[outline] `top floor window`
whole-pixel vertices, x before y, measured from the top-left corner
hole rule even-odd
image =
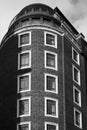
[[[26,19],[21,21],[21,25],[22,27],[25,26],[29,25],[29,19]],[[27,35],[26,33],[25,35]],[[28,35],[29,35],[29,34],[28,33]]]
[[[29,45],[31,44],[31,33],[29,32],[27,33],[23,33],[19,34],[19,47]]]
[[[57,48],[57,35],[53,33],[47,32],[45,32],[45,39],[44,39],[45,41],[45,45],[52,47]]]
[[[72,59],[78,64],[80,64],[80,59],[79,54],[73,47],[72,50]]]

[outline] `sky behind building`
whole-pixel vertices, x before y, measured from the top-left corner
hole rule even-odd
[[[0,0],[0,42],[1,40],[7,31],[9,25],[11,21],[19,12],[22,9],[26,6],[33,3],[41,3],[46,4],[53,8],[53,9],[57,6],[65,16],[74,26],[78,31],[83,33],[87,41],[87,26],[86,28],[87,20],[87,0]]]

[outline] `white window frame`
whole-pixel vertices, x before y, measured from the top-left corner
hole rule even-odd
[[[31,45],[31,32],[23,32],[19,34],[18,35],[18,47],[23,47],[24,46]],[[29,34],[29,43],[27,44],[21,45],[20,42],[20,36],[24,34]]]
[[[81,112],[75,108],[74,109],[74,125],[82,129],[82,112]],[[77,111],[80,115],[80,126],[76,124],[76,117],[75,112]]]
[[[57,123],[51,122],[45,122],[45,130],[47,130],[47,125],[52,125],[56,126],[56,130],[59,130],[59,127]]]
[[[43,53],[45,53],[44,56],[44,62],[45,68],[50,69],[57,70],[58,68],[58,58],[56,57],[58,57],[56,53],[49,51],[44,50],[46,51]],[[55,67],[51,67],[47,66],[47,54],[51,54],[55,56]]]
[[[44,107],[45,112],[45,116],[51,117],[58,118],[58,99],[47,97],[45,97],[45,106],[44,104],[45,109]],[[55,116],[53,115],[47,114],[47,100],[55,101],[56,103],[56,115]]]
[[[72,57],[73,61],[77,63],[79,66],[80,64],[80,55],[72,46]],[[76,62],[75,58],[74,60],[74,50],[77,54],[77,58],[78,57]]]
[[[17,79],[18,80],[17,84],[18,88],[17,86],[17,92],[19,93],[24,92],[31,91],[31,73],[27,73],[25,74],[19,75]],[[24,77],[27,76],[29,77],[29,89],[28,90],[24,90],[20,91],[20,87],[19,89],[20,85],[20,77]]]
[[[45,81],[45,84],[44,85],[46,86],[44,87],[46,92],[58,93],[58,76],[47,73],[45,73],[44,75],[45,79],[44,77]],[[56,84],[56,91],[48,90],[47,87],[47,76],[55,78]]]
[[[31,50],[26,50],[28,51],[24,51],[18,54],[18,70],[21,69],[31,68]],[[27,54],[25,53],[29,53],[29,66],[20,67],[22,66],[20,66],[20,62],[21,58],[20,59],[21,54]]]
[[[29,128],[29,130],[31,130],[31,122],[30,121],[28,122],[21,122],[18,124],[17,125],[17,130],[19,130],[19,126],[21,125],[28,124]]]
[[[44,44],[47,46],[57,48],[57,34],[53,34],[55,33],[45,31],[44,34]],[[46,35],[48,34],[53,35],[55,38],[55,45],[50,45],[46,43]]]
[[[77,67],[73,65],[72,67],[73,69],[73,81],[79,85],[80,85],[80,81],[81,83],[80,78],[80,71]],[[74,67],[78,72],[78,83],[74,78]]]
[[[73,87],[73,99],[74,103],[80,106],[81,108],[81,91],[77,88],[74,86]],[[75,100],[75,90],[78,91],[79,95],[79,102],[78,104]]]
[[[30,116],[31,114],[31,97],[24,97],[17,100],[17,117],[19,117]],[[23,100],[25,100],[28,99],[29,101],[29,114],[19,115],[19,102]]]

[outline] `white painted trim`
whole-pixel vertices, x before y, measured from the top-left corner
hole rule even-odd
[[[28,122],[21,122],[18,124],[17,125],[17,130],[19,130],[19,125],[28,124],[29,128],[29,130],[31,130],[31,122],[29,121],[30,122],[26,121]]]
[[[48,69],[58,70],[58,57],[56,53],[50,51],[46,51],[45,49],[44,56],[44,67]],[[47,53],[50,54],[54,55],[55,57],[55,67],[56,68],[52,67],[47,66],[47,62],[46,58],[47,60],[46,56],[47,58]]]
[[[76,49],[72,47],[72,57],[73,61],[79,65],[80,65],[80,54],[75,50]],[[78,57],[77,62],[74,58],[74,50],[77,54],[77,59]]]
[[[64,33],[62,32],[60,33],[59,31],[61,30],[57,30],[54,28],[49,27],[51,26],[43,26],[42,24],[40,25],[30,25],[30,27],[21,28],[20,27],[18,31],[14,32],[14,34],[21,33],[21,32],[25,32],[26,30],[26,32],[31,30],[34,29],[40,29],[46,31],[50,31],[54,33],[56,33],[62,36],[64,36]]]
[[[74,103],[80,106],[81,108],[81,91],[74,86],[73,87],[73,99]],[[78,91],[79,95],[79,102],[78,104],[75,100],[75,90]]]
[[[31,45],[31,32],[30,31],[28,32],[23,32],[18,34],[18,47],[23,47],[24,46]],[[29,34],[29,43],[27,44],[21,45],[20,42],[20,36],[24,34]]]
[[[19,75],[17,79],[18,83],[17,81],[17,93],[25,92],[30,91],[31,91],[31,73],[27,73],[25,74]],[[23,76],[28,76],[29,78],[29,89],[28,90],[24,90],[20,91],[19,86],[20,88],[20,77],[25,77]]]
[[[73,77],[73,81],[79,85],[81,84],[80,77],[80,71],[77,67],[73,65],[72,68],[73,69],[72,72]],[[78,72],[78,83],[74,78],[74,67]]]
[[[57,123],[51,122],[47,122],[43,123],[45,124],[45,130],[47,130],[47,125],[52,125],[56,126],[56,130],[59,130],[59,125]]]
[[[17,117],[19,117],[30,116],[31,114],[31,97],[24,97],[17,100]],[[29,101],[29,114],[19,115],[19,101],[25,100],[28,99]]]
[[[15,32],[8,37],[6,39],[6,35],[3,39],[4,43],[10,38],[14,35],[20,33],[24,32],[28,32],[34,29],[39,29],[47,31],[51,31],[60,35],[60,36],[64,36],[64,32],[62,31],[61,33],[60,30],[55,30],[55,28],[52,28],[48,26],[43,26],[42,24],[40,25],[31,25],[28,27],[23,28],[25,27],[21,28],[23,29],[19,28],[18,31],[16,29]],[[1,46],[2,47],[4,44],[1,45]],[[76,44],[75,45],[76,47]]]
[[[57,34],[52,33],[54,32],[49,32],[45,31],[44,34],[44,42],[45,46],[47,46],[57,48]],[[55,45],[50,45],[46,43],[46,35],[48,34],[53,35],[55,38]]]
[[[26,50],[28,51],[24,51],[18,54],[18,71],[20,69],[31,68],[31,50]],[[20,67],[20,55],[23,54],[27,54],[25,53],[29,53],[29,66]]]
[[[81,112],[75,108],[74,109],[74,125],[82,129],[82,112]],[[76,119],[75,112],[78,112],[80,115],[80,126],[76,124]]]
[[[61,25],[65,27],[67,31],[72,37],[72,38],[76,39],[75,38],[71,32],[70,30],[71,29],[66,23],[66,26],[62,21],[62,24]],[[69,27],[70,29],[68,29]]]
[[[45,109],[45,116],[51,117],[58,118],[58,99],[47,97],[43,98],[45,99],[45,104],[44,107],[45,105],[44,111]],[[56,105],[56,115],[55,116],[53,115],[47,114],[47,100],[55,101]]]
[[[61,33],[60,30],[55,30],[55,27],[54,29],[48,26],[43,26],[42,24],[40,25],[30,25],[30,27],[25,28],[27,27],[21,29],[20,27],[18,31],[15,30],[15,32],[5,39],[4,37],[5,41],[3,42],[5,42],[14,35],[20,33],[25,32],[29,31],[28,32],[34,29],[40,29],[46,31],[53,31],[51,32],[61,35],[59,36],[64,36],[64,32],[62,31]],[[81,52],[81,49],[73,42],[73,43]],[[3,45],[2,43],[1,48]],[[70,43],[71,43],[71,42],[70,41]]]
[[[46,73],[44,75],[44,80],[45,80],[44,84],[44,88],[46,92],[48,92],[57,93],[58,95],[58,76]],[[56,84],[56,91],[47,90],[47,76],[55,78]]]

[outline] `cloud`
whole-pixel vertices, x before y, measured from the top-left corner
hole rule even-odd
[[[61,0],[60,4],[58,5],[59,0],[58,0],[57,4],[57,8],[58,6],[59,8],[63,13],[65,16],[72,24],[78,31],[83,33],[85,36],[87,41],[87,28],[86,30],[87,22],[87,0]]]
[[[87,0],[81,0],[83,1],[79,0],[78,0],[77,4],[73,3],[72,5],[73,7],[73,11],[71,12],[71,16],[69,16],[70,21],[72,22],[79,32],[82,32],[85,36],[87,41],[87,27],[86,29],[87,23]]]
[[[70,0],[71,3],[75,5],[76,4],[78,4],[79,0]]]
[[[80,33],[81,32],[82,32],[86,39],[87,41],[87,27],[86,29],[87,23],[87,17],[86,17],[83,19],[77,20],[74,24],[74,25]]]
[[[87,5],[87,1],[86,0],[80,1],[82,0],[64,0],[67,1],[67,3],[65,2],[66,7],[67,5],[66,9],[67,10],[63,9],[65,12],[65,13],[68,17],[69,18],[71,19],[69,20],[73,20],[74,17],[75,21],[77,19],[81,19],[81,18],[86,16],[87,8],[86,9]],[[68,3],[68,6],[67,4]]]

